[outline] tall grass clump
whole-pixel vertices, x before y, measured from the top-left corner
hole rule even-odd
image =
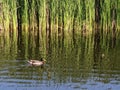
[[[35,4],[35,0],[31,0],[27,1],[29,2],[28,6],[29,4],[28,8],[29,7],[28,11],[30,12],[28,12],[29,18],[29,24],[30,28],[34,30],[35,24],[36,24],[35,19],[35,7],[36,9]]]
[[[20,11],[23,11],[19,13],[22,13],[22,18],[21,16],[22,22],[22,28],[26,30],[27,30],[29,26],[28,17],[28,0],[25,0],[21,1],[22,6],[19,8],[23,9]]]
[[[117,0],[116,5],[116,7],[117,11],[116,9],[117,15],[117,29],[119,29],[120,29],[120,25],[119,27],[120,23],[120,0]],[[119,31],[120,30],[118,30],[118,31]]]
[[[102,18],[101,22],[103,26],[102,27],[107,30],[108,28],[109,26],[110,28],[110,2],[111,4],[110,0],[103,0],[105,1],[101,2],[101,7],[102,5],[101,10],[102,8],[101,14],[101,18]]]
[[[42,30],[45,30],[45,22],[46,20],[45,15],[46,11],[45,7],[46,9],[46,4],[45,0],[36,0],[35,7],[36,5],[35,10],[36,18],[37,20],[36,21],[38,29],[38,33],[41,39],[43,34],[45,34],[45,31]],[[42,34],[42,32],[43,32],[43,33]],[[45,36],[46,35],[44,35],[44,36]]]
[[[34,35],[39,35],[40,39],[42,37],[54,35],[55,37],[63,36],[61,37],[65,38],[68,36],[75,35],[80,33],[84,34],[88,33],[92,33],[94,28],[94,23],[95,23],[97,18],[98,16],[99,17],[98,20],[100,25],[104,30],[108,31],[108,29],[113,28],[113,26],[118,28],[119,26],[119,6],[120,0],[115,1],[107,0],[62,0],[11,0],[3,0],[3,24],[5,28],[5,30],[17,32],[16,29],[18,26],[18,34],[22,32],[23,34],[24,30],[28,33],[29,32],[34,33]],[[96,11],[97,9],[101,12]],[[97,17],[97,15],[98,12],[99,14]]]
[[[3,25],[5,26],[3,26],[6,31],[6,33],[9,29],[9,28],[10,24],[9,26],[10,20],[9,21],[10,17],[9,6],[9,0],[4,0],[3,3]]]
[[[2,5],[3,3],[3,6],[1,10],[2,10],[3,14],[3,22],[5,30],[11,30],[9,29],[14,30],[12,29],[16,30],[17,24],[17,12],[16,14],[17,10],[16,1],[14,0],[13,1],[9,0],[3,0]]]

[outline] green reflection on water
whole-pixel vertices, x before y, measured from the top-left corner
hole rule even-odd
[[[6,73],[3,73],[3,75],[8,76],[12,78],[30,80],[30,79],[37,80],[43,80],[43,79],[61,83],[72,82],[80,82],[85,84],[89,78],[90,79],[95,81],[99,81],[105,83],[109,83],[111,79],[119,80],[117,78],[119,77],[120,71],[119,73],[120,68],[119,64],[120,62],[119,39],[116,39],[116,42],[114,46],[115,47],[111,46],[110,40],[108,40],[104,39],[104,40],[100,39],[100,41],[95,39],[94,36],[84,37],[77,35],[75,39],[72,38],[74,37],[68,37],[64,38],[60,37],[53,39],[56,37],[46,38],[41,39],[36,35],[31,34],[33,33],[23,33],[19,38],[15,38],[7,36],[1,36],[0,39],[0,67],[3,68],[3,72],[7,69]],[[42,67],[37,67],[27,66],[27,62],[25,62],[29,59],[38,59],[42,58],[42,57],[46,59],[47,63],[45,67],[41,68]]]

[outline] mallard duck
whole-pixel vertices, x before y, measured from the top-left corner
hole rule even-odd
[[[44,65],[46,60],[42,58],[41,58],[40,62],[39,60],[29,60],[28,63],[35,66],[40,66]]]

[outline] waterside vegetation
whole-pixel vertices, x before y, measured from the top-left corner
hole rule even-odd
[[[120,0],[113,1],[111,0],[75,0],[77,1],[71,0],[68,1],[64,0],[18,0],[2,0],[0,3],[0,16],[1,14],[0,21],[0,25],[4,30],[6,34],[6,31],[12,32],[12,34],[15,34],[20,33],[25,30],[27,33],[33,31],[33,33],[38,33],[42,36],[41,34],[48,34],[52,35],[54,33],[60,35],[64,35],[68,34],[68,32],[73,34],[74,33],[79,33],[94,32],[95,24],[98,23],[99,23],[100,26],[98,27],[101,27],[100,31],[104,30],[105,31],[113,31],[110,29],[115,29],[113,28],[119,29],[120,19],[119,21],[120,15]]]

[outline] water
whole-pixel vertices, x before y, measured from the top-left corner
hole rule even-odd
[[[1,65],[0,74],[0,90],[39,90],[67,90],[65,89],[72,90],[119,90],[120,86],[119,85],[120,81],[119,75],[120,77],[120,73],[119,70],[105,70],[91,69],[91,70],[83,68],[76,69],[72,69],[76,67],[69,67],[71,66],[65,68],[64,66],[62,68],[61,64],[63,65],[60,61],[59,65],[58,65],[54,67],[44,66],[43,68],[39,67],[29,66],[24,60],[22,61],[12,60],[12,62],[9,62],[7,59],[6,61],[4,60],[6,63],[7,64]],[[10,64],[7,63],[8,61]]]
[[[119,42],[113,47],[112,48],[110,47],[98,45],[98,46],[102,48],[95,48],[93,42],[86,39],[79,39],[79,37],[73,45],[73,40],[69,39],[64,41],[64,43],[58,40],[59,41],[52,41],[47,44],[44,40],[40,43],[36,42],[33,38],[29,39],[25,37],[22,39],[21,43],[18,43],[14,42],[8,43],[6,39],[1,39],[4,37],[1,37],[0,54],[0,90],[119,90],[120,88],[120,64],[119,66],[120,61],[120,57]],[[32,66],[27,63],[28,58],[29,59],[40,59],[41,57],[45,58],[47,60],[46,64],[42,67],[38,66]],[[25,41],[28,40],[28,42]]]

